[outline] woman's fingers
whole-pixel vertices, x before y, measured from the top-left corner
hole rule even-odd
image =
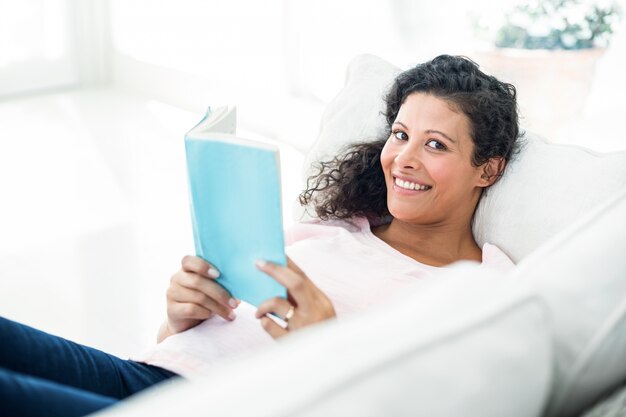
[[[272,263],[263,261],[256,261],[257,268],[269,275],[286,288],[289,294],[299,307],[306,307],[306,304],[310,301],[310,297],[307,296],[310,282],[306,276],[301,271],[299,273],[287,267]]]
[[[271,337],[275,339],[284,335],[288,334],[288,330],[280,326],[269,317],[261,317],[261,324],[263,328]]]
[[[270,334],[274,338],[281,337],[289,333],[289,327],[296,328],[301,327],[297,324],[298,319],[294,314],[295,311],[293,306],[286,299],[275,297],[260,304],[255,316],[256,318],[260,318],[262,326],[266,332]],[[273,314],[283,319],[287,326],[278,324],[269,314]],[[287,317],[287,313],[291,315],[291,317]]]
[[[203,259],[196,256],[187,255],[181,261],[182,267],[182,271],[188,273],[181,276],[181,285],[201,291],[226,306],[234,309],[239,305],[239,301],[231,297],[229,293],[220,285],[213,281],[220,276],[219,271],[212,265]]]
[[[192,273],[184,271],[180,271],[172,277],[172,282],[175,282],[184,287],[201,292],[210,298],[228,308],[233,309],[237,307],[239,303],[229,294],[227,290],[213,280],[200,275],[196,273]]]
[[[278,316],[284,320],[287,313],[291,307],[291,304],[286,300],[282,298],[274,297],[260,304],[255,314],[255,318],[260,318],[268,314],[272,313]]]
[[[193,327],[216,314],[227,320],[231,321],[235,319],[236,315],[233,310],[240,304],[214,279],[220,275],[211,264],[196,256],[186,256],[181,260],[182,268],[171,277],[170,284],[166,294],[167,302],[167,326],[160,337],[160,341],[169,334],[178,333]]]
[[[195,256],[189,255],[185,255],[181,261],[181,265],[183,270],[187,272],[193,272],[212,279],[219,277],[219,271],[212,265],[201,258]]]
[[[197,312],[192,306],[199,306],[222,317],[227,320],[232,320],[237,316],[230,307],[225,306],[221,304],[214,299],[199,291],[178,285],[171,285],[167,291],[168,304],[180,305],[177,310],[172,311],[174,312],[173,318],[201,318],[196,316]],[[190,316],[185,315],[189,309]]]
[[[209,318],[213,316],[214,312],[206,307],[197,304],[191,303],[173,303],[168,306],[168,314],[172,319],[172,320],[176,321],[176,316],[181,318],[177,320],[204,320]]]
[[[167,327],[169,330],[169,334],[175,334],[196,326],[203,321],[212,317],[215,313],[201,306],[191,303],[168,303],[167,312],[168,316],[167,323]]]

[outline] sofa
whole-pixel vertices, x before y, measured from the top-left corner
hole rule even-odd
[[[474,416],[478,417],[599,416],[626,415],[622,385],[626,380],[626,151],[601,154],[577,147],[554,144],[530,132],[525,132],[521,150],[510,163],[503,177],[483,197],[475,214],[474,231],[477,241],[495,243],[518,264],[506,274],[463,261],[442,269],[436,285],[412,290],[363,314],[316,325],[284,338],[271,347],[226,359],[208,376],[195,380],[176,380],[157,386],[98,414],[113,417],[144,415],[233,416]],[[302,171],[305,177],[312,162],[333,154],[347,143],[377,138],[383,128],[382,95],[400,69],[376,56],[362,55],[350,62],[344,87],[324,111],[317,140],[308,154]]]

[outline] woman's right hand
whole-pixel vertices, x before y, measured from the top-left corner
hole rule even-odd
[[[181,269],[171,277],[170,284],[166,294],[167,302],[167,321],[162,327],[158,337],[159,342],[170,335],[184,331],[195,326],[216,314],[227,320],[232,321],[236,316],[233,310],[238,306],[239,302],[235,299],[220,285],[214,280],[220,275],[215,267],[199,257],[188,255],[181,260]]]

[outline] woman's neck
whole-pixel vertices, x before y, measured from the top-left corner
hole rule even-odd
[[[376,236],[395,249],[421,263],[434,266],[443,266],[459,260],[469,260],[482,261],[482,253],[475,241],[471,230],[471,226],[467,223],[462,227],[449,224],[445,225],[416,225],[393,219],[391,223],[371,229]]]

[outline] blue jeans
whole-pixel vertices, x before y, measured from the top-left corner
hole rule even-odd
[[[0,317],[0,416],[81,416],[97,411],[144,389],[177,375],[161,368],[128,360],[124,360],[89,347],[83,346],[24,325]]]

